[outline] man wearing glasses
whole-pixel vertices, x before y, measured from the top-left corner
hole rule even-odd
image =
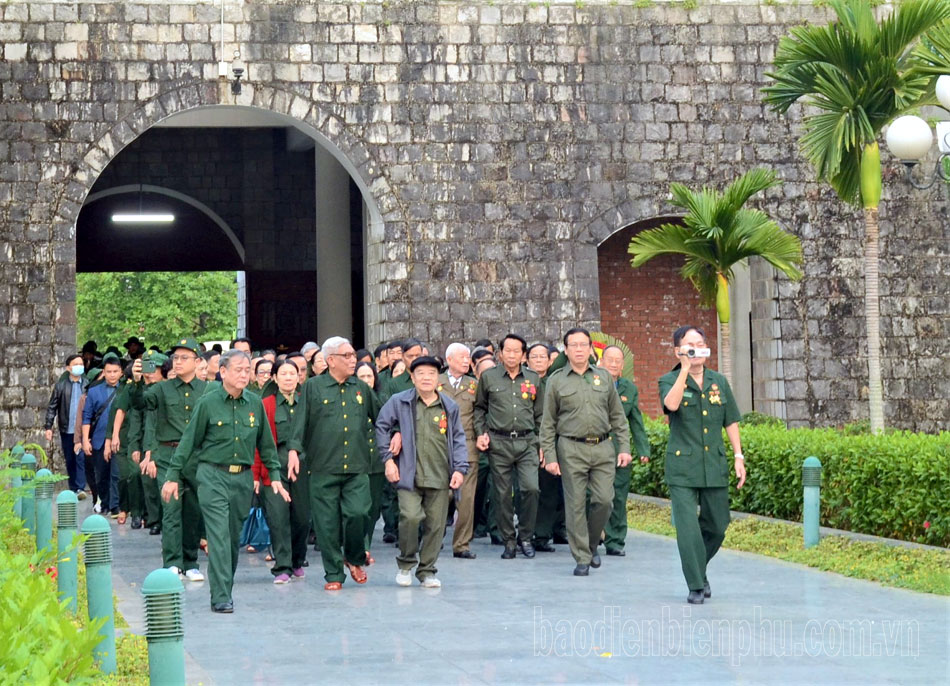
[[[339,591],[345,579],[344,564],[357,584],[365,583],[368,577],[362,567],[366,563],[365,534],[371,503],[369,476],[371,454],[368,429],[376,419],[379,407],[376,395],[366,384],[355,376],[356,354],[351,342],[341,337],[331,337],[322,347],[328,366],[327,373],[312,377],[304,384],[293,421],[292,436],[288,444],[288,460],[294,463],[301,452],[305,456],[301,469],[307,469],[310,479],[311,508],[315,533],[322,557],[327,591]]]
[[[186,337],[178,340],[171,350],[171,357],[175,378],[152,384],[146,388],[142,382],[141,359],[133,364],[134,388],[132,392],[132,406],[145,410],[145,434],[143,442],[145,457],[140,467],[144,473],[157,479],[160,485],[164,485],[172,457],[190,420],[197,401],[205,391],[206,382],[196,378],[196,371],[199,349],[196,339]],[[163,566],[183,575],[191,581],[204,581],[204,575],[199,571],[197,553],[200,541],[199,524],[200,513],[197,497],[195,462],[180,475],[179,497],[164,505],[162,517],[162,544]]]

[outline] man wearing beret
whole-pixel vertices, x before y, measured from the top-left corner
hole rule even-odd
[[[397,585],[411,586],[412,569],[416,566],[416,577],[424,588],[440,588],[436,565],[442,542],[451,492],[460,488],[468,468],[467,446],[458,405],[444,393],[437,391],[439,383],[439,362],[431,356],[419,356],[410,365],[413,388],[393,395],[380,411],[376,424],[377,448],[384,463],[387,480],[396,486],[399,505],[399,545]],[[398,426],[402,435],[402,446],[397,456],[392,453],[389,437]],[[419,525],[424,526],[420,551]]]

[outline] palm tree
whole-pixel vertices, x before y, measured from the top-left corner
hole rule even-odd
[[[764,89],[765,101],[781,114],[800,99],[816,111],[806,111],[800,144],[805,157],[814,165],[819,179],[828,182],[843,202],[863,207],[865,230],[865,311],[868,353],[870,423],[873,431],[880,431],[884,425],[880,341],[878,208],[881,196],[882,180],[878,139],[883,128],[897,117],[927,104],[935,104],[934,87],[936,76],[950,70],[950,53],[945,49],[950,43],[950,2],[946,0],[906,0],[888,17],[878,23],[868,0],[828,0],[838,20],[826,26],[799,26],[780,40],[775,59],[775,71],[767,75],[776,82]]]
[[[672,204],[687,210],[681,224],[668,223],[640,233],[631,240],[628,251],[634,256],[631,262],[634,269],[661,254],[680,254],[686,257],[681,273],[698,289],[704,306],[715,305],[720,325],[721,343],[721,372],[731,381],[730,301],[729,286],[734,277],[733,267],[753,256],[760,256],[792,279],[798,280],[802,274],[796,265],[802,262],[801,244],[797,237],[784,231],[762,211],[742,208],[750,197],[779,183],[773,171],[762,169],[753,169],[734,181],[722,193],[706,187],[697,192],[677,183],[672,184]]]

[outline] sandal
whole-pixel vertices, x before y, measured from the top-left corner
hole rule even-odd
[[[275,559],[272,554],[269,551],[265,556],[265,562],[273,562]]]
[[[117,523],[120,525],[124,525],[127,519],[127,513],[123,511],[124,512],[119,512],[117,519]]]
[[[208,545],[207,540],[203,539],[200,540],[199,547],[200,549],[207,554],[208,552]]]
[[[369,566],[373,565],[375,561],[373,557],[371,555],[369,551],[366,551],[366,565]]]
[[[346,563],[346,565],[350,573],[352,579],[358,584],[365,584],[368,578],[366,572],[359,566]]]
[[[256,548],[254,546],[248,545],[246,549],[247,553],[254,553],[258,552]]]
[[[324,585],[324,590],[329,591],[338,591],[342,589],[342,582],[329,582]]]

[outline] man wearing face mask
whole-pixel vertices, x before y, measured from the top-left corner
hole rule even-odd
[[[145,435],[143,446],[145,453],[143,472],[158,479],[159,484],[164,484],[171,459],[192,416],[196,403],[205,391],[206,383],[196,378],[195,373],[199,351],[198,342],[192,338],[180,338],[172,348],[171,353],[173,377],[152,385],[146,390],[140,382],[142,378],[141,359],[135,362],[132,369],[136,384],[133,390],[133,407],[144,407],[146,412]],[[196,464],[192,462],[181,474],[179,497],[164,505],[162,519],[162,550],[164,566],[196,582],[204,580],[204,575],[199,571],[197,553],[200,541],[199,524],[199,510],[195,477]]]
[[[81,354],[73,354],[66,358],[66,372],[57,380],[51,395],[45,418],[45,437],[48,443],[52,443],[53,433],[52,429],[54,421],[58,422],[58,426],[68,477],[68,488],[74,492],[80,500],[85,499],[86,480],[84,458],[75,449],[75,445],[80,442],[76,439],[74,432],[80,399],[88,384],[85,374],[85,367]]]

